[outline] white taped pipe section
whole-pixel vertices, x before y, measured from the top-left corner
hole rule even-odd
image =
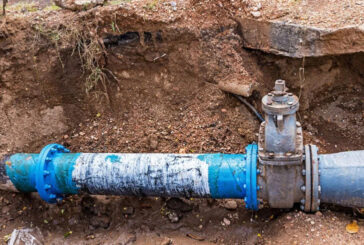
[[[79,187],[81,192],[87,192],[93,194],[131,195],[142,196],[167,196],[204,197],[210,197],[210,192],[208,180],[208,164],[198,159],[196,155],[192,155],[186,154],[182,155],[170,154],[112,154],[82,153],[76,161],[72,175],[73,182]]]

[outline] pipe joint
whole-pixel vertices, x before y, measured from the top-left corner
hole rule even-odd
[[[318,153],[317,155],[318,150],[317,146],[313,145],[305,145],[305,160],[304,164],[305,178],[305,203],[302,209],[306,212],[315,212],[319,210],[320,200],[320,192],[321,188],[319,184],[319,170]]]
[[[63,146],[58,144],[50,144],[45,147],[41,151],[37,160],[35,170],[35,186],[41,198],[47,202],[51,203],[55,203],[63,199],[62,191],[58,188],[57,183],[55,171],[54,160],[56,155],[60,153],[69,153],[70,151]]]
[[[255,144],[251,144],[246,147],[246,185],[247,189],[246,192],[246,198],[245,202],[246,204],[246,208],[254,210],[258,210],[259,202],[257,198],[257,191],[260,187],[257,184],[257,177],[258,173],[257,168],[257,156],[258,146]]]

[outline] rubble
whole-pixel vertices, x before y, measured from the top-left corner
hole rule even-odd
[[[8,240],[8,245],[24,245],[22,244],[29,245],[42,245],[44,242],[44,238],[42,233],[39,228],[35,227],[37,228],[31,229],[32,228],[14,229],[14,230],[11,235],[9,242]]]

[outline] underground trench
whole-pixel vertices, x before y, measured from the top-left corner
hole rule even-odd
[[[303,145],[302,125],[296,120],[296,113],[299,107],[299,99],[288,91],[283,80],[277,80],[273,91],[264,96],[262,100],[265,121],[261,124],[258,143],[246,146],[246,154],[160,154],[136,153],[132,154],[104,153],[70,153],[63,145],[51,144],[47,146],[38,154],[19,153],[5,156],[0,161],[0,189],[24,192],[38,192],[41,198],[51,204],[63,199],[65,195],[83,193],[109,195],[220,198],[235,198],[244,199],[247,209],[257,210],[261,202],[266,202],[273,208],[291,208],[296,203],[300,203],[302,210],[309,212],[317,211],[321,203],[335,204],[350,207],[364,207],[364,188],[362,184],[364,179],[364,151],[351,151],[332,154],[319,154],[316,145]],[[137,32],[131,31],[123,34],[106,36],[103,41],[106,47],[138,45],[141,41],[148,44],[153,40],[163,42],[161,32]],[[312,45],[312,40],[302,49],[293,49],[299,42],[292,43],[288,41],[276,42],[284,34],[280,33],[261,50],[268,52],[272,49],[272,53],[301,57],[309,53],[313,55],[326,55]],[[246,48],[254,49],[256,47],[249,41],[258,39],[245,29],[245,42]],[[284,30],[290,34],[292,28],[296,31],[296,25]],[[280,29],[274,26],[272,33],[276,33]]]

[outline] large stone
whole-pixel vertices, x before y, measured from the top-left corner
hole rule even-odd
[[[101,6],[105,4],[107,0],[54,0],[55,5],[61,8],[69,10],[76,11],[88,10],[97,6]]]
[[[338,28],[319,28],[280,21],[270,21],[245,18],[240,19],[243,46],[247,48],[256,49],[275,54],[297,58],[330,55],[336,55],[350,53],[355,53],[364,51],[364,26],[350,26]]]
[[[221,202],[220,205],[221,206],[229,210],[233,210],[237,209],[238,205],[236,201],[234,200],[225,200]]]

